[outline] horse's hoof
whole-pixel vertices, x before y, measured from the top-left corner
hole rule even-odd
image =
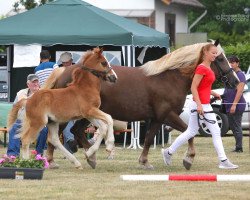
[[[192,165],[193,160],[189,157],[187,157],[183,159],[183,164],[186,169],[186,170],[190,170],[190,169]]]
[[[53,162],[51,162],[50,164],[49,162],[49,167],[47,168],[52,169],[59,169],[59,165],[57,163]]]
[[[154,166],[148,163],[144,164],[142,164],[141,167],[142,169],[147,170],[154,170]]]

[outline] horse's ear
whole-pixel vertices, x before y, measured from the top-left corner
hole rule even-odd
[[[220,44],[219,39],[216,39],[216,41],[214,43],[215,46],[218,46],[219,42]]]

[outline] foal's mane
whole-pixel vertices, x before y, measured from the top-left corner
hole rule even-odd
[[[83,75],[83,69],[80,67],[84,66],[84,63],[92,54],[93,56],[93,52],[91,51],[87,51],[80,59],[77,64],[78,66],[77,68],[73,70],[72,75],[72,82],[67,85],[69,86],[73,84],[79,84],[81,79],[84,78]]]
[[[78,65],[82,66],[83,64],[93,53],[93,52],[89,50],[87,51],[82,55],[80,59],[77,63]]]
[[[90,50],[85,53],[80,59],[77,64],[78,66],[77,68],[73,70],[72,77],[72,81],[69,85],[75,84],[79,84],[82,78],[84,78],[83,75],[82,70],[84,70],[80,67],[83,67],[85,62],[87,61],[89,57],[96,53],[100,53],[101,51],[102,50],[98,47],[94,48],[91,52]]]
[[[140,67],[144,72],[147,76],[156,75],[161,73],[167,70],[179,69],[184,73],[188,74],[192,74],[197,64],[197,61],[201,48],[210,43],[198,43],[196,44],[190,45],[182,47],[156,60],[152,61],[150,61],[146,63]],[[223,51],[221,47],[219,45],[218,52],[222,52]]]

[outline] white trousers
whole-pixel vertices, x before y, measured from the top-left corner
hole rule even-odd
[[[191,138],[195,136],[198,132],[199,128],[198,121],[197,112],[195,112],[191,113],[191,110],[197,109],[197,105],[195,101],[191,101],[189,107],[190,116],[187,130],[177,137],[176,139],[169,148],[169,153],[172,154],[176,152],[179,147],[185,143]],[[216,123],[213,124],[208,122],[204,120],[204,122],[211,133],[214,146],[218,156],[219,160],[223,160],[227,159],[222,142],[220,129],[217,122],[215,113],[205,113],[204,115],[206,119],[210,120],[214,120]],[[202,104],[203,110],[206,111],[211,111],[213,110],[210,104]]]

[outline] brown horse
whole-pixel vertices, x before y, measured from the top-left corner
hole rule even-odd
[[[98,109],[101,105],[100,92],[100,81],[99,76],[112,82],[116,82],[117,76],[110,66],[106,59],[102,54],[102,49],[96,48],[93,50],[86,53],[80,64],[75,65],[75,69],[72,74],[73,81],[66,88],[58,89],[42,89],[37,92],[30,98],[19,101],[13,108],[9,115],[8,126],[10,128],[16,119],[18,110],[24,105],[26,108],[26,115],[23,120],[22,129],[20,134],[22,142],[22,155],[25,160],[29,158],[29,144],[36,139],[38,134],[43,127],[47,125],[49,130],[48,135],[48,141],[61,151],[77,168],[81,168],[81,163],[70,153],[66,150],[59,140],[58,133],[59,124],[71,120],[85,118],[99,128],[101,134],[94,145],[86,152],[87,158],[96,152],[103,138],[106,140],[106,149],[111,152],[114,146],[113,123],[111,116]]]
[[[112,85],[102,81],[101,90],[101,101],[102,99],[101,109],[105,112],[110,114],[112,118],[124,121],[129,121],[150,120],[150,127],[145,138],[143,150],[138,162],[147,168],[154,168],[149,162],[147,157],[150,146],[156,133],[162,124],[164,123],[182,132],[186,130],[187,126],[179,116],[182,111],[186,96],[189,92],[198,56],[201,48],[208,43],[201,43],[183,47],[172,52],[157,60],[149,62],[140,67],[133,68],[129,67],[114,66],[113,68],[119,78],[116,84]],[[238,80],[235,75],[231,70],[228,62],[220,47],[220,54],[212,64],[212,68],[218,78],[223,78],[227,84],[233,87],[237,86]],[[71,81],[71,74],[75,67],[73,66],[58,74],[53,72],[47,83],[47,87],[65,87],[65,83]],[[188,170],[191,166],[191,162],[195,155],[193,139],[190,139],[186,158],[184,158],[184,165]],[[72,131],[79,136],[83,137],[84,141],[84,148],[89,148],[90,144],[89,145],[83,133],[84,127],[81,121],[74,125],[79,125],[77,128],[73,127]],[[53,150],[50,145],[48,149],[48,154],[51,162],[53,159]]]

